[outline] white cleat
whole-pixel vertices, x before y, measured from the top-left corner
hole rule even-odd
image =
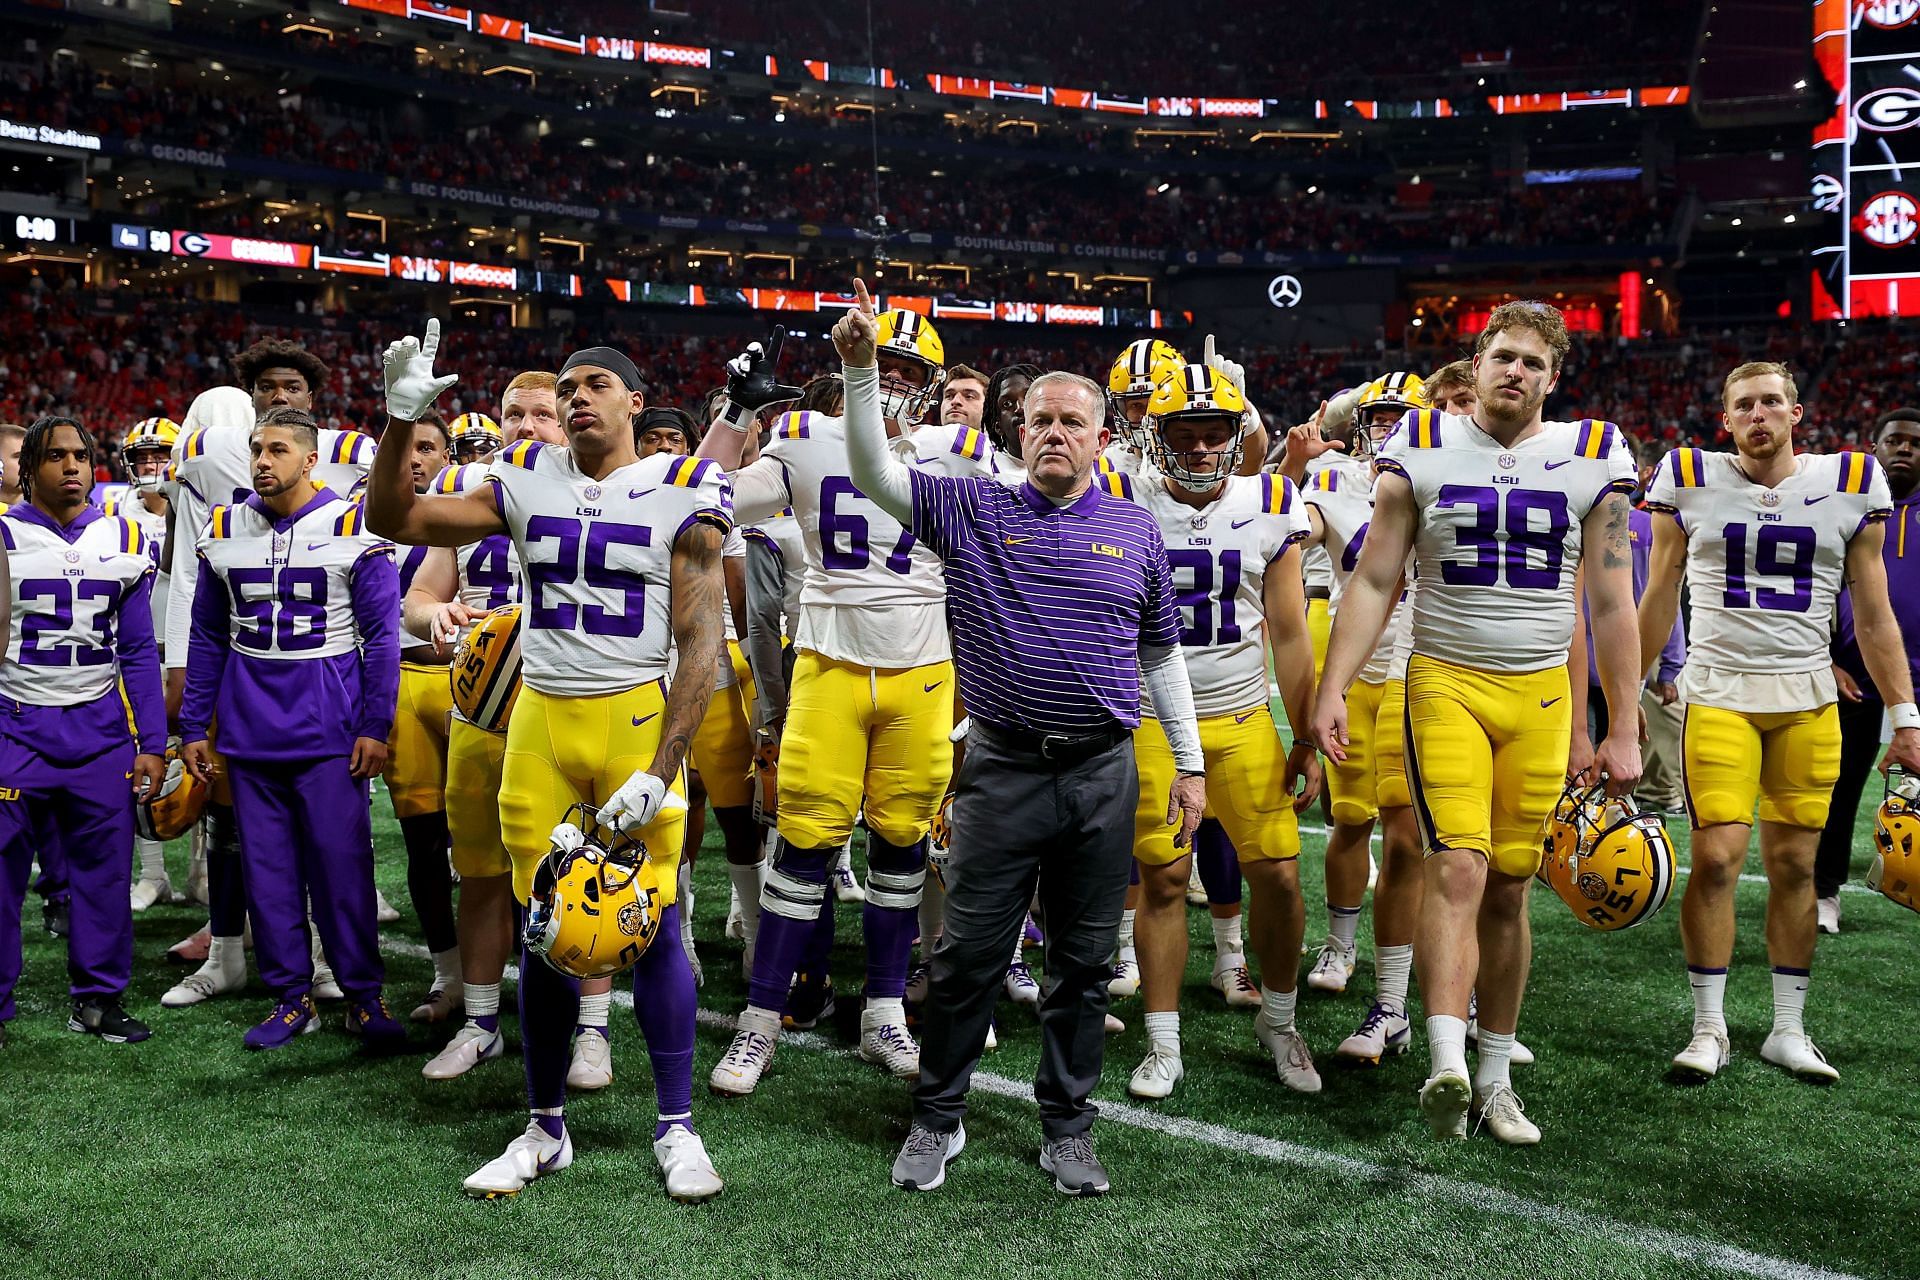
[[[464,993],[459,989],[445,987],[432,990],[424,1000],[410,1012],[411,1021],[427,1023],[437,1023],[448,1020],[464,1008]]]
[[[829,871],[829,882],[837,901],[841,903],[863,903],[866,899],[866,893],[854,875],[849,858],[835,864]]]
[[[1472,1098],[1472,1085],[1465,1075],[1450,1071],[1430,1077],[1419,1092],[1419,1106],[1435,1138],[1444,1140],[1463,1139],[1467,1136],[1467,1121]]]
[[[1672,1068],[1677,1077],[1694,1082],[1704,1082],[1712,1079],[1728,1064],[1730,1057],[1730,1042],[1725,1032],[1706,1029],[1695,1031],[1687,1046],[1672,1059]]]
[[[1243,954],[1227,953],[1216,957],[1210,982],[1211,986],[1222,994],[1229,1008],[1257,1008],[1261,1003],[1260,991],[1251,979]]]
[[[861,1016],[861,1033],[858,1054],[862,1060],[879,1066],[899,1079],[913,1080],[919,1077],[919,1049],[903,1023],[893,1020],[888,1013],[864,1009]]]
[[[379,925],[386,925],[396,923],[400,918],[400,912],[385,899],[383,894],[376,887],[376,920]]]
[[[1184,1065],[1177,1051],[1165,1045],[1151,1044],[1146,1056],[1134,1070],[1129,1081],[1128,1092],[1134,1097],[1150,1100],[1166,1099],[1184,1076]]]
[[[217,996],[237,991],[245,984],[244,953],[234,957],[235,963],[221,964],[209,958],[194,972],[163,994],[160,1001],[164,1008],[182,1008],[192,1006]]]
[[[682,1124],[676,1123],[669,1126],[665,1135],[653,1143],[653,1151],[664,1177],[666,1192],[671,1199],[683,1203],[701,1203],[720,1195],[724,1185],[714,1168],[699,1136]]]
[[[1137,960],[1115,960],[1108,983],[1108,993],[1111,998],[1124,998],[1132,996],[1138,991],[1140,980],[1140,971]]]
[[[1839,1079],[1839,1072],[1828,1063],[1824,1056],[1804,1031],[1775,1031],[1771,1032],[1761,1047],[1760,1056],[1764,1061],[1784,1068],[1800,1079],[1816,1083],[1830,1083]]]
[[[468,1195],[488,1199],[515,1195],[539,1177],[563,1170],[572,1164],[574,1151],[569,1132],[556,1141],[545,1133],[536,1120],[529,1123],[526,1131],[512,1141],[502,1155],[489,1162],[463,1181],[463,1189]]]
[[[739,1019],[737,1032],[727,1051],[711,1072],[709,1082],[711,1091],[720,1095],[741,1097],[751,1095],[772,1062],[779,1025],[777,1017],[764,1024],[759,1018],[743,1013]]]
[[[1531,1146],[1539,1143],[1541,1136],[1539,1128],[1524,1115],[1524,1105],[1509,1085],[1496,1085],[1486,1095],[1476,1095],[1471,1108],[1476,1117],[1476,1128],[1485,1127],[1502,1144],[1517,1146]]]
[[[1357,961],[1356,950],[1343,948],[1330,938],[1321,948],[1306,980],[1307,986],[1313,990],[1336,994],[1343,993],[1355,970]]]
[[[137,913],[143,912],[157,903],[171,903],[173,899],[173,890],[169,880],[164,877],[156,879],[140,879],[131,886],[130,897],[132,910]]]
[[[608,1088],[613,1080],[609,1039],[601,1030],[590,1029],[576,1033],[567,1079],[568,1090],[593,1091]]]
[[[1004,989],[1008,997],[1018,1005],[1037,1007],[1041,999],[1041,991],[1039,985],[1032,975],[1029,965],[1022,961],[1010,965],[1003,980]]]
[[[1387,1056],[1406,1053],[1411,1043],[1411,1022],[1403,1010],[1392,1009],[1375,1002],[1356,1031],[1340,1043],[1335,1052],[1341,1058],[1365,1065],[1377,1065]]]
[[[442,1050],[425,1064],[421,1073],[428,1080],[451,1080],[465,1074],[482,1062],[501,1057],[504,1051],[504,1037],[498,1030],[490,1031],[469,1021],[454,1036]]]
[[[1509,1053],[1509,1061],[1511,1065],[1518,1066],[1534,1065],[1536,1057],[1530,1048],[1516,1038]],[[1478,1030],[1477,1017],[1470,1016],[1467,1026],[1465,1043],[1469,1050],[1478,1051]]]
[[[1831,897],[1818,898],[1816,903],[1817,913],[1817,929],[1821,934],[1836,935],[1840,932],[1841,912],[1840,900],[1837,894]]]
[[[1287,1087],[1301,1093],[1315,1094],[1321,1091],[1322,1082],[1303,1037],[1295,1027],[1273,1028],[1265,1016],[1256,1017],[1256,1037],[1272,1057],[1278,1077]]]

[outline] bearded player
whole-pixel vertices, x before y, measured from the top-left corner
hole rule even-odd
[[[1611,707],[1633,707],[1639,686],[1627,529],[1634,468],[1617,427],[1600,421],[1544,422],[1541,410],[1570,344],[1557,308],[1521,301],[1496,308],[1476,344],[1477,411],[1465,418],[1425,409],[1408,414],[1381,452],[1372,520],[1335,622],[1314,718],[1315,740],[1335,762],[1345,762],[1352,739],[1346,692],[1374,650],[1400,593],[1409,555],[1414,556],[1413,647],[1407,670],[1406,770],[1426,853],[1424,894],[1415,946],[1433,1065],[1419,1102],[1436,1138],[1465,1137],[1470,1107],[1501,1142],[1530,1145],[1540,1138],[1510,1086],[1511,1053],[1531,950],[1526,911],[1527,888],[1540,860],[1542,827],[1563,789],[1571,737],[1568,668],[1579,576],[1584,572],[1604,689]],[[1629,794],[1641,770],[1634,715],[1621,713],[1596,753],[1595,766],[1613,794]],[[1478,976],[1480,1028],[1476,1079],[1468,1078],[1465,1055],[1469,1000]]]
[[[1697,1081],[1711,1079],[1728,1063],[1730,1048],[1722,1001],[1734,944],[1734,895],[1758,808],[1762,862],[1769,882],[1766,934],[1772,973],[1774,1019],[1759,1056],[1803,1079],[1825,1083],[1839,1078],[1803,1027],[1816,934],[1815,855],[1840,766],[1841,739],[1827,638],[1841,586],[1850,590],[1861,656],[1886,701],[1894,736],[1885,761],[1920,772],[1920,722],[1898,623],[1890,605],[1882,550],[1892,499],[1884,474],[1870,453],[1795,454],[1792,434],[1804,415],[1792,374],[1781,364],[1755,362],[1735,367],[1723,384],[1723,422],[1735,442],[1734,454],[1676,449],[1658,466],[1647,506],[1673,519],[1656,519],[1648,583],[1638,619],[1642,667],[1652,667],[1673,628],[1683,571],[1691,591],[1690,650],[1682,675],[1684,780],[1694,857],[1682,904],[1682,940],[1695,1009],[1692,1039],[1672,1061],[1676,1076]]]
[[[559,370],[556,394],[570,442],[565,448],[525,440],[509,447],[491,465],[488,482],[468,493],[416,495],[406,475],[404,443],[410,426],[454,379],[433,375],[440,325],[431,319],[423,342],[408,337],[391,345],[384,356],[389,422],[368,492],[370,525],[412,544],[463,547],[500,533],[511,536],[525,585],[521,689],[508,729],[502,764],[500,819],[517,898],[525,904],[552,830],[576,802],[598,807],[600,824],[643,840],[659,868],[664,901],[658,934],[633,968],[635,1014],[646,1039],[659,1107],[653,1149],[671,1198],[699,1202],[723,1189],[690,1118],[696,989],[679,936],[682,922],[673,887],[685,826],[680,770],[711,693],[721,637],[720,543],[731,526],[731,491],[719,466],[663,454],[641,461],[635,451],[634,419],[644,406],[643,382],[630,358],[609,347],[576,351]],[[519,996],[531,1118],[524,1132],[464,1182],[467,1193],[488,1198],[516,1193],[536,1178],[570,1166],[575,1148],[564,1118],[569,1049],[580,1000],[578,985],[522,945]],[[678,647],[678,672],[667,681],[669,647]]]

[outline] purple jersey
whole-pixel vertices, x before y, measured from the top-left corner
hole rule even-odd
[[[1891,605],[1901,631],[1913,681],[1920,687],[1920,486],[1894,501],[1893,512],[1886,526],[1883,553]],[[1838,633],[1834,649],[1835,661],[1854,677],[1868,697],[1878,696],[1863,663],[1854,629],[1854,616],[1850,592],[1842,591],[1838,601]]]

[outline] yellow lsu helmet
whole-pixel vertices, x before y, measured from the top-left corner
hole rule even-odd
[[[502,446],[504,439],[502,429],[495,420],[482,413],[464,413],[455,418],[447,430],[458,462],[465,463],[488,458]]]
[[[166,842],[184,835],[198,822],[204,810],[209,792],[206,784],[186,771],[181,755],[181,746],[177,739],[169,742],[166,752],[166,770],[157,793],[138,801],[135,814],[137,832],[143,839]]]
[[[1167,376],[1154,389],[1141,424],[1150,445],[1156,467],[1183,486],[1197,492],[1207,492],[1222,486],[1238,469],[1242,459],[1244,424],[1248,405],[1243,393],[1222,371],[1205,365],[1184,364]],[[1164,428],[1179,421],[1208,418],[1230,419],[1234,426],[1225,449],[1177,451],[1166,444]],[[1212,470],[1201,469],[1202,462],[1214,462]]]
[[[1911,910],[1920,911],[1920,778],[1896,767],[1887,775],[1883,801],[1876,815],[1874,837],[1875,855],[1865,882],[1868,888]]]
[[[554,830],[550,849],[535,871],[523,937],[527,949],[562,974],[580,979],[610,977],[633,967],[658,935],[665,906],[661,878],[643,843],[627,835],[608,832],[601,827],[598,809],[575,803]]]
[[[1145,455],[1150,443],[1141,424],[1154,390],[1165,380],[1186,364],[1184,357],[1165,340],[1143,338],[1130,343],[1116,358],[1110,367],[1107,382],[1108,404],[1113,431],[1141,454]]]
[[[475,623],[457,649],[448,669],[453,706],[466,721],[489,732],[505,733],[521,684],[521,653],[520,642],[521,606],[513,603],[492,611]]]
[[[1666,902],[1678,873],[1672,842],[1657,816],[1639,812],[1629,797],[1608,798],[1600,785],[1583,788],[1572,784],[1566,787],[1548,823],[1538,879],[1552,888],[1584,925],[1599,931],[1617,931],[1637,926],[1652,918]]]
[[[1355,429],[1352,444],[1357,458],[1373,454],[1377,441],[1384,441],[1386,435],[1405,413],[1413,409],[1431,407],[1425,392],[1423,379],[1417,374],[1407,371],[1398,371],[1380,377],[1363,388],[1354,408]],[[1392,421],[1375,434],[1374,411],[1386,411],[1392,413]]]
[[[890,378],[883,373],[880,386],[883,417],[907,426],[917,425],[938,395],[945,380],[944,345],[931,321],[917,312],[897,308],[881,313],[876,322],[876,348],[878,354],[895,357],[925,371],[924,386],[914,387],[897,376]]]
[[[137,490],[154,490],[164,487],[168,479],[165,471],[143,475],[138,468],[139,455],[145,453],[157,453],[168,459],[182,431],[179,425],[171,419],[163,417],[150,417],[135,424],[127,433],[122,445],[122,453],[131,474],[131,486]]]

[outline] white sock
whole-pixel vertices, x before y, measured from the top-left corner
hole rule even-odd
[[[851,872],[851,844],[852,838],[850,834],[847,841],[843,846],[834,864],[836,868]]]
[[[1211,925],[1215,949],[1217,954],[1240,954],[1245,950],[1242,935],[1242,914],[1236,913],[1227,917],[1211,917]]]
[[[1124,959],[1132,959],[1134,951],[1135,927],[1135,911],[1131,909],[1123,909],[1117,940],[1120,955]]]
[[[456,946],[443,951],[432,953],[434,976],[431,989],[437,991],[451,991],[462,987],[461,974],[460,949]]]
[[[781,1019],[779,1014],[769,1010],[750,1005],[742,1013],[737,1021],[737,1030],[752,1030],[771,1037],[777,1037],[781,1029]]]
[[[737,895],[746,941],[750,947],[756,938],[760,917],[760,904],[767,868],[764,860],[750,865],[728,864],[728,873],[734,891]]]
[[[1024,934],[1016,935],[1010,964],[1020,964],[1024,962]]]
[[[1772,971],[1774,1014],[1773,1030],[1778,1033],[1803,1033],[1803,1018],[1810,977],[1808,971],[1793,968],[1775,967]]]
[[[469,1020],[485,1016],[498,1016],[501,984],[497,982],[490,984],[464,984],[464,1003]]]
[[[1489,1031],[1482,1025],[1478,1031],[1477,1065],[1474,1075],[1474,1088],[1477,1093],[1486,1094],[1498,1086],[1510,1086],[1510,1060],[1517,1033],[1497,1033]]]
[[[584,1028],[595,1028],[604,1033],[607,1029],[611,995],[609,991],[593,995],[582,995],[579,999],[579,1008],[576,1020],[577,1026]]]
[[[692,935],[692,924],[695,905],[694,887],[692,881],[692,869],[690,864],[682,860],[678,866],[676,890],[676,899],[681,908],[680,915],[682,926],[681,931],[684,939],[690,939]]]
[[[243,941],[241,937],[210,936],[207,964],[218,968],[225,974],[243,975],[245,966]]]
[[[868,998],[865,1007],[867,1012],[883,1018],[886,1022],[898,1025],[905,1025],[904,1000],[897,998]]]
[[[136,837],[135,848],[138,855],[140,871],[138,878],[143,880],[164,881],[168,878],[164,859],[165,847],[163,842]]]
[[[1376,1002],[1404,1015],[1407,1008],[1407,996],[1413,957],[1413,948],[1411,944],[1395,946],[1377,947],[1375,958],[1377,985]]]
[[[1444,1071],[1464,1077],[1468,1076],[1465,1052],[1466,1020],[1448,1015],[1430,1015],[1426,1019],[1432,1074],[1437,1075]]]
[[[1180,1056],[1180,1014],[1176,1011],[1164,1012],[1147,1012],[1144,1017],[1150,1047],[1169,1048],[1175,1057]]]
[[[1362,907],[1340,907],[1329,903],[1327,908],[1329,937],[1339,944],[1341,949],[1348,952],[1355,950],[1358,923]]]
[[[1724,1035],[1727,1030],[1723,1009],[1727,972],[1725,968],[1701,968],[1689,965],[1687,970],[1695,1009],[1693,1026],[1695,1033],[1711,1030]]]
[[[1294,1026],[1298,989],[1278,993],[1263,984],[1260,989],[1262,1014],[1272,1028],[1283,1031]]]

